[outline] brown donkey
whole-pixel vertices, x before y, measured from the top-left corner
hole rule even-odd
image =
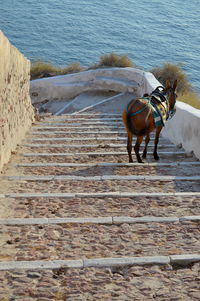
[[[157,147],[159,140],[159,136],[162,129],[166,120],[174,115],[175,111],[176,95],[175,91],[177,86],[177,79],[171,87],[170,80],[167,80],[165,89],[161,86],[157,87],[151,94],[145,97],[131,100],[122,115],[124,124],[126,128],[128,137],[127,144],[127,149],[129,157],[129,162],[133,162],[132,155],[131,156],[132,148],[132,137],[134,134],[137,138],[134,148],[138,163],[143,163],[143,162],[139,154],[140,146],[143,140],[143,137],[146,136],[145,141],[145,147],[142,156],[142,158],[146,158],[147,152],[147,147],[150,140],[150,133],[155,130],[156,131],[155,140],[154,151],[153,153],[155,160],[159,160],[159,157],[157,153]]]

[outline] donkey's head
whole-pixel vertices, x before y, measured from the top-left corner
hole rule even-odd
[[[169,103],[169,111],[171,111],[175,109],[175,105],[177,96],[175,92],[177,87],[177,80],[175,80],[172,86],[169,80],[167,80],[166,83],[166,88],[165,86],[164,90],[167,95]]]

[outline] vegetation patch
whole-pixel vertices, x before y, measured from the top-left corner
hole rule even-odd
[[[151,71],[160,83],[165,86],[166,80],[170,80],[172,84],[177,78],[178,84],[177,88],[178,100],[191,105],[192,106],[198,109],[200,109],[200,99],[199,95],[195,92],[193,90],[191,85],[188,80],[186,75],[182,69],[180,65],[175,65],[170,63],[166,63],[161,67],[155,68]]]
[[[112,54],[107,54],[100,57],[100,60],[98,64],[97,63],[97,67],[109,67],[134,67],[134,64],[128,56],[129,55],[121,55],[123,56],[118,55],[115,53],[110,53]]]
[[[190,91],[192,92],[188,92],[182,95],[179,96],[181,97],[178,97],[178,100],[188,104],[195,108],[200,110],[200,97],[197,93]]]
[[[152,70],[151,71],[160,83],[165,86],[166,82],[166,80],[170,80],[171,84],[177,79],[178,83],[177,88],[177,93],[180,95],[190,92],[191,92],[192,88],[191,85],[188,80],[186,75],[182,69],[180,65],[175,65],[170,63],[166,63],[161,67],[155,68]]]
[[[30,72],[31,80],[39,78],[49,77],[58,75],[62,75],[66,74],[79,72],[84,70],[83,66],[82,68],[79,62],[75,63],[73,63],[63,68],[57,67],[50,63],[41,61],[36,61],[31,63],[31,68]]]

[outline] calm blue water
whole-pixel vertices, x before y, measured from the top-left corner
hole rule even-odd
[[[173,0],[169,1],[159,0],[108,0],[28,0],[0,0],[0,28],[14,45],[29,59],[41,59],[62,66],[78,61],[84,66],[88,66],[98,62],[99,57],[104,54],[114,52],[118,54],[127,54],[140,69],[149,70],[154,67],[161,66],[164,62],[181,63],[193,86],[200,91],[199,79],[200,75],[200,0]]]

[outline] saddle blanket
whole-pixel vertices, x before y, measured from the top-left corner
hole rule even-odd
[[[153,112],[154,122],[156,127],[163,126],[165,125],[165,123],[169,116],[169,109],[166,101],[162,101],[156,94],[156,97],[153,95],[151,96],[148,96],[144,97],[144,98],[150,106]],[[153,99],[157,98],[155,99],[157,100],[155,104],[155,102]],[[154,97],[152,99],[152,96]]]
[[[163,102],[161,103],[155,104],[151,102],[151,106],[153,110],[153,113],[155,125],[156,127],[163,126],[164,126],[166,121],[168,118],[168,107],[166,103],[167,102]]]

